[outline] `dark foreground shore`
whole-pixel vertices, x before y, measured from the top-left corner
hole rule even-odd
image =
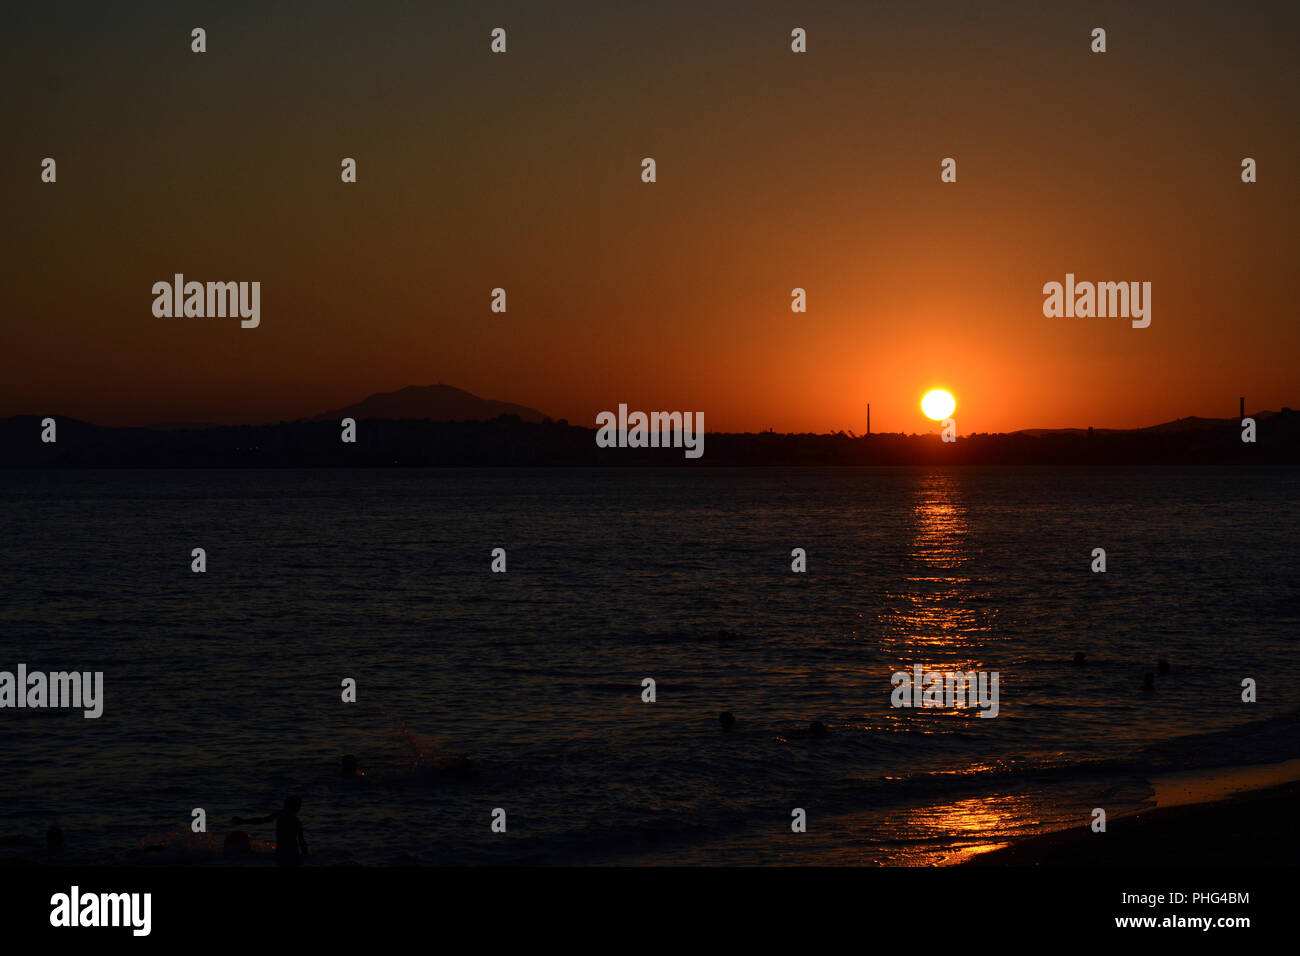
[[[978,856],[960,865],[969,866],[1152,867],[1221,865],[1232,866],[1296,866],[1300,832],[1296,817],[1300,809],[1300,782],[1291,782],[1265,789],[1254,790],[1214,802],[1158,808],[1109,819],[1106,833],[1095,833],[1087,826],[1041,835]]]

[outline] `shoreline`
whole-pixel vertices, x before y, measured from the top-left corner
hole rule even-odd
[[[1297,809],[1300,805],[1300,758],[1276,764],[1173,773],[1152,779],[1158,804],[1151,808],[1109,818],[1105,833],[1094,833],[1088,824],[1042,834],[973,856],[956,866],[1128,867],[1211,866],[1296,866],[1300,861],[1295,852],[1300,833]]]

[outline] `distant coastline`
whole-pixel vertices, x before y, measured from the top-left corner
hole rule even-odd
[[[1288,410],[1257,413],[1257,441],[1243,443],[1238,420],[1192,419],[1136,430],[1059,430],[967,435],[945,444],[937,435],[871,434],[707,433],[706,454],[692,461],[670,448],[598,448],[595,429],[552,420],[527,421],[513,414],[471,421],[356,419],[356,442],[342,442],[339,421],[317,419],[256,426],[106,427],[57,416],[57,442],[41,442],[42,418],[28,415],[0,419],[0,468],[430,467],[443,466],[619,466],[682,467],[736,466],[1227,465],[1300,465],[1300,414]]]

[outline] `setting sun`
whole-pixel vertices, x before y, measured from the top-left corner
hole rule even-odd
[[[950,393],[944,390],[933,390],[924,395],[921,401],[921,406],[924,413],[933,420],[940,421],[949,418],[955,409],[955,399]]]

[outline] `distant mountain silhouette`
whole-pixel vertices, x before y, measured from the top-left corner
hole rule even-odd
[[[1147,431],[1176,432],[1218,427],[1231,423],[1239,423],[1239,419],[1232,418],[1220,419],[1213,419],[1191,416],[1152,426],[1148,426],[1141,430]],[[1266,410],[1250,413],[1246,416],[1260,422],[1265,421],[1273,416],[1282,413]],[[1290,409],[1283,409],[1283,413],[1289,413]]]
[[[1238,427],[1241,419],[1233,418],[1209,418],[1190,416],[1159,424],[1131,429],[1101,428],[1092,429],[1075,427],[1057,428],[1030,428],[1017,430],[1009,434],[1035,437],[1069,435],[1086,435],[1091,431],[1097,435],[1114,435],[1136,432],[1159,433],[1172,433],[1221,428],[1229,426]],[[1287,415],[1292,414],[1290,408],[1284,408],[1281,412],[1264,410],[1247,415],[1259,423],[1279,414]]]
[[[217,423],[203,422],[179,421],[169,421],[165,422],[152,423],[143,427],[150,429],[166,431],[169,430],[182,430],[205,429],[220,427]]]
[[[459,388],[439,384],[426,386],[409,386],[393,392],[374,394],[353,405],[315,415],[310,421],[337,421],[345,417],[361,420],[426,420],[453,422],[462,421],[486,421],[505,415],[513,415],[526,422],[540,423],[548,417],[535,409],[517,404],[481,398]]]

